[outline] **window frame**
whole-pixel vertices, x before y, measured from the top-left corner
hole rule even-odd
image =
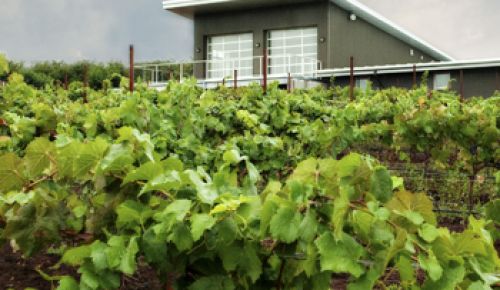
[[[438,72],[433,74],[433,90],[440,91],[450,90],[451,75],[451,73],[449,72]],[[439,76],[440,77],[445,77],[447,81],[446,80],[446,85],[442,84],[443,82],[443,80],[438,81]],[[438,85],[439,83],[439,87]]]

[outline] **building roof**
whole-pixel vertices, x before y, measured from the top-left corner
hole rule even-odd
[[[365,5],[356,0],[329,0],[345,10],[353,13],[369,23],[408,44],[438,60],[445,61],[451,61],[454,59],[451,56],[440,50],[408,31],[402,28]],[[245,8],[258,7],[264,5],[272,5],[289,3],[310,2],[314,2],[318,0],[163,0],[163,8],[187,16],[191,16],[197,12],[217,11],[223,8],[228,9]]]
[[[434,71],[447,71],[465,69],[487,68],[500,67],[500,59],[480,59],[478,60],[467,60],[453,61],[435,62],[411,64],[400,64],[388,65],[372,66],[354,67],[354,75],[359,76],[366,76],[380,74],[388,74],[411,73],[413,72],[413,67],[415,66],[417,72]],[[345,68],[327,69],[321,70],[316,73],[317,77],[344,77],[350,75],[350,68]]]

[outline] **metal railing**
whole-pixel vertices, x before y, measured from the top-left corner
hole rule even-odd
[[[142,77],[143,81],[154,83],[162,83],[171,80],[177,80],[181,82],[187,78],[195,76],[201,81],[205,82],[227,80],[231,79],[235,70],[238,71],[238,76],[242,79],[261,79],[264,75],[264,56],[253,56],[255,57],[227,59],[199,60],[180,62],[146,62],[134,64],[134,67],[138,75]],[[272,55],[267,57],[266,66],[268,77],[273,78],[287,77],[289,73],[293,78],[315,78],[318,70],[322,70],[322,62],[314,58],[297,55]]]

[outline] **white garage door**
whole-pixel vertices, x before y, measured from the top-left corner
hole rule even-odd
[[[274,74],[299,73],[311,71],[316,69],[318,44],[318,33],[316,27],[310,27],[308,28],[304,28],[281,30],[273,30],[268,33],[268,40],[269,70],[270,74]]]
[[[208,54],[207,75],[206,73],[208,79],[216,78],[221,79],[228,76],[232,76],[235,69],[238,70],[238,74],[241,76],[251,76],[253,73],[253,63],[252,59],[253,55],[253,37],[252,33],[246,33],[242,34],[238,34],[214,36],[208,38],[207,49]]]

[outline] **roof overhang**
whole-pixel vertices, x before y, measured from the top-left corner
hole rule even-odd
[[[243,9],[247,9],[265,7],[298,3],[308,3],[326,1],[324,0],[163,0],[163,8],[184,16],[192,18],[195,13],[205,13],[223,11]]]
[[[451,56],[436,48],[432,45],[394,23],[370,8],[356,0],[330,0],[340,7],[355,14],[369,23],[370,23],[376,27],[407,43],[413,47],[429,55],[433,58],[442,61],[450,61],[454,60]]]
[[[345,10],[355,14],[369,23],[393,36],[398,39],[440,61],[453,61],[452,57],[389,20],[370,8],[356,0],[329,0]],[[163,0],[163,8],[185,16],[190,17],[197,13],[202,13],[240,9],[246,9],[296,3],[318,2],[323,0]]]
[[[359,76],[364,76],[390,74],[412,73],[415,65],[415,69],[417,72],[434,71],[446,71],[487,68],[500,68],[500,59],[480,59],[476,60],[469,60],[451,61],[410,64],[401,64],[374,66],[354,67],[354,75]],[[350,68],[339,68],[335,69],[326,69],[317,71],[316,76],[321,78],[334,76],[337,77],[345,77],[350,75]]]

